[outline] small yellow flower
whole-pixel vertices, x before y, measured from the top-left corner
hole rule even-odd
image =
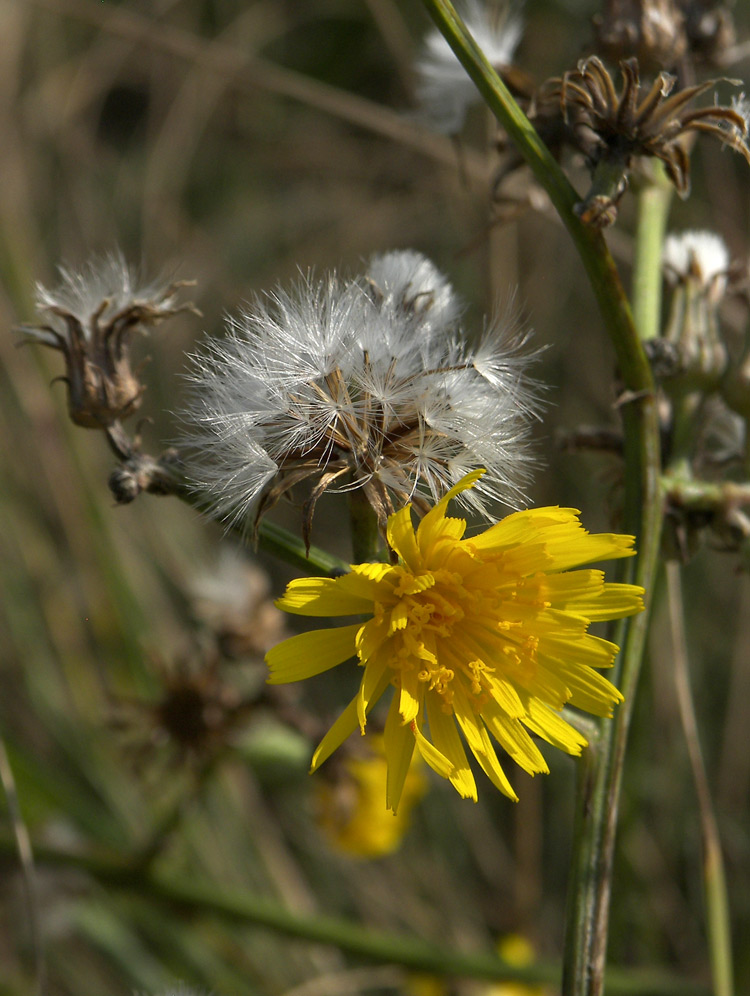
[[[535,958],[534,948],[524,936],[519,934],[508,934],[499,939],[497,946],[497,954],[509,965],[515,968],[525,968],[533,965]],[[543,986],[516,981],[507,981],[490,984],[481,996],[544,996],[545,990]]]
[[[398,849],[409,826],[412,808],[424,795],[427,789],[427,781],[418,764],[419,758],[415,757],[406,778],[397,815],[390,812],[383,807],[383,796],[387,781],[387,763],[382,736],[367,736],[368,746],[366,756],[348,756],[333,780],[321,780],[317,785],[318,822],[332,846],[343,853],[359,858],[376,858],[392,853]]]
[[[353,566],[350,573],[338,578],[306,578],[292,581],[277,605],[288,612],[313,616],[369,615],[368,621],[300,634],[282,642],[267,654],[271,684],[291,682],[321,673],[356,656],[364,670],[359,691],[324,737],[313,756],[312,772],[358,727],[364,733],[367,714],[391,684],[396,688],[385,724],[384,739],[388,769],[386,805],[396,811],[414,749],[463,796],[477,800],[476,786],[458,730],[491,782],[512,800],[518,799],[499,763],[490,735],[531,775],[549,770],[530,732],[571,755],[579,755],[587,740],[557,714],[566,703],[599,716],[609,716],[622,694],[595,669],[610,666],[618,650],[615,644],[587,633],[589,622],[626,617],[643,609],[641,587],[605,582],[601,570],[568,570],[583,564],[633,555],[633,537],[585,532],[575,510],[551,507],[516,512],[473,537],[465,538],[466,520],[446,517],[448,501],[475,484],[484,471],[478,469],[465,476],[425,516],[414,530],[410,504],[388,518],[387,540],[399,559],[397,564],[367,563]]]

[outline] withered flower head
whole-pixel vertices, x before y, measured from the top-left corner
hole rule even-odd
[[[733,60],[733,54],[736,43],[736,35],[733,17],[730,9],[732,0],[677,0],[684,16],[689,49],[690,53],[697,61],[718,66],[726,65]]]
[[[123,734],[123,746],[129,750],[139,769],[145,762],[156,761],[156,751],[166,748],[167,754],[159,759],[178,766],[187,762],[202,762],[212,757],[225,746],[251,709],[251,702],[242,695],[239,689],[225,679],[220,658],[214,653],[200,653],[191,657],[179,657],[168,664],[158,657],[152,661],[159,687],[156,697],[147,699],[116,699],[111,724]]]
[[[636,57],[642,67],[651,66],[657,69],[674,66],[685,53],[688,45],[684,14],[678,0],[605,0],[601,14],[596,15],[593,20],[596,39],[597,51],[612,59]]]
[[[741,154],[750,163],[748,143],[748,105],[743,96],[733,98],[730,106],[712,105],[694,110],[689,107],[696,98],[716,86],[719,80],[712,80],[674,92],[675,76],[661,72],[647,91],[641,88],[638,63],[635,58],[620,62],[623,84],[618,94],[610,74],[599,58],[593,56],[580,62],[576,70],[546,83],[539,95],[539,107],[548,115],[551,102],[559,101],[558,111],[567,124],[571,140],[587,157],[594,173],[593,187],[578,209],[584,222],[602,227],[615,221],[617,204],[627,186],[629,171],[638,157],[654,157],[662,161],[672,182],[683,198],[689,191],[689,158],[684,138],[691,132],[712,135]]]
[[[79,426],[102,429],[132,414],[139,406],[144,388],[136,371],[131,368],[130,347],[133,334],[146,332],[166,319],[184,310],[195,310],[191,304],[177,304],[177,292],[186,282],[155,283],[139,288],[135,275],[118,252],[89,260],[81,272],[60,268],[61,280],[57,287],[50,289],[39,283],[36,290],[36,306],[47,322],[41,326],[25,325],[18,329],[31,341],[36,341],[63,352],[66,370],[63,380],[67,383],[70,418]]]

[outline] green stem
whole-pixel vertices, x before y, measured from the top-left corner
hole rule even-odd
[[[601,232],[582,223],[576,211],[578,196],[532,126],[475,43],[448,0],[423,0],[425,7],[484,98],[550,198],[573,239],[587,273],[615,351],[625,390],[621,399],[625,437],[625,527],[636,535],[638,556],[629,569],[630,578],[645,588],[646,611],[622,625],[622,652],[615,672],[626,700],[606,730],[596,757],[592,757],[593,772],[585,800],[588,805],[587,833],[578,835],[573,865],[580,875],[571,885],[563,990],[569,996],[598,996],[603,990],[611,874],[620,784],[633,703],[641,665],[659,550],[662,516],[659,478],[661,463],[658,415],[653,377],[618,274]],[[644,272],[638,292],[638,309],[651,316],[659,313],[652,301],[647,309],[640,296],[656,287],[653,258],[648,280]],[[646,230],[650,223],[644,214],[642,239],[653,246],[657,237]]]
[[[258,544],[260,548],[297,567],[309,575],[329,576],[337,572],[349,570],[349,565],[344,561],[313,545],[306,552],[304,541],[282,527],[265,519],[259,524],[258,537]]]
[[[329,576],[335,573],[349,570],[349,563],[315,546],[306,547],[302,538],[265,518],[258,524],[257,543],[260,548],[310,575]],[[159,475],[159,490],[155,493],[174,496],[197,509],[201,509],[201,500],[198,494],[188,486],[181,473],[179,461],[173,458],[167,462],[162,458],[157,461],[151,460]],[[229,530],[243,540],[247,539],[246,523],[240,522],[235,526],[230,525]],[[115,450],[121,458],[132,443],[123,435],[120,439],[121,451]],[[110,444],[112,440],[108,432]]]
[[[641,187],[638,197],[638,209],[633,276],[633,308],[635,324],[641,339],[645,341],[657,338],[661,331],[661,287],[662,283],[661,262],[668,217],[672,199],[673,189],[660,164],[654,164],[652,171],[652,180]]]
[[[750,506],[750,483],[729,481],[720,481],[716,482],[697,480],[675,470],[663,476],[663,487],[665,495],[671,504],[686,511],[697,513],[710,513],[718,515],[732,509]]]
[[[654,388],[650,368],[635,328],[629,305],[614,262],[601,231],[583,224],[575,210],[580,198],[522,110],[468,32],[449,0],[423,0],[424,5],[481,94],[486,104],[515,144],[541,186],[547,193],[576,245],[616,352],[621,375],[627,388],[632,392],[649,391]]]
[[[618,625],[614,641],[622,648],[613,670],[612,680],[624,694],[624,702],[619,706],[611,723],[604,722],[603,737],[591,759],[591,772],[583,770],[579,802],[586,817],[576,838],[568,922],[566,928],[566,951],[563,988],[564,996],[600,996],[604,989],[611,884],[619,800],[627,743],[648,628],[650,606],[658,567],[663,513],[659,478],[660,462],[659,431],[654,394],[649,394],[647,409],[639,414],[628,405],[624,411],[626,498],[626,521],[637,537],[638,559],[626,565],[624,580],[644,586],[646,607],[643,613]],[[652,295],[651,314],[659,315],[659,307],[654,307],[653,298],[658,302],[659,285],[654,278],[647,282],[644,275],[639,289]]]
[[[699,805],[703,846],[703,880],[707,919],[707,929],[714,990],[715,996],[732,996],[734,990],[729,907],[720,838],[698,734],[697,723],[690,686],[680,566],[676,561],[669,561],[666,566],[668,600],[676,687],[681,721],[685,737]]]
[[[349,492],[348,496],[353,562],[357,564],[372,562],[381,559],[379,552],[383,544],[381,540],[376,513],[367,498],[363,488],[357,487]]]
[[[214,884],[172,879],[118,855],[95,855],[75,853],[49,845],[35,844],[34,850],[37,864],[75,869],[87,873],[103,886],[158,901],[168,908],[264,927],[289,936],[320,944],[331,945],[354,956],[373,962],[399,965],[410,970],[448,977],[520,982],[528,985],[541,983],[554,984],[559,977],[559,967],[550,963],[521,967],[508,965],[491,952],[459,952],[443,944],[434,944],[417,937],[384,933],[348,920],[326,916],[295,914],[272,900],[235,889],[228,889]],[[624,970],[612,968],[608,980],[608,995],[621,996],[711,996],[705,985],[654,970]],[[12,865],[16,858],[15,844],[9,836],[0,834],[0,869]]]

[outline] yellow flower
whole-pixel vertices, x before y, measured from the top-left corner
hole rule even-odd
[[[398,849],[409,826],[412,808],[427,791],[426,778],[418,766],[419,757],[415,757],[405,781],[398,814],[390,813],[383,805],[383,795],[387,780],[387,763],[382,736],[368,736],[369,748],[365,756],[352,756],[347,758],[334,780],[321,780],[317,786],[318,822],[333,847],[348,855],[364,858],[376,858],[392,853]]]
[[[515,968],[525,968],[530,966],[534,963],[535,957],[533,946],[522,934],[509,934],[501,937],[496,947],[498,955],[509,965]],[[546,989],[542,986],[516,981],[506,981],[490,984],[484,992],[482,996],[544,996]]]
[[[449,779],[461,796],[477,800],[476,786],[459,733],[459,728],[477,761],[494,785],[514,801],[517,797],[501,767],[490,734],[516,762],[531,775],[549,770],[530,732],[571,755],[579,755],[587,740],[557,714],[566,703],[600,716],[609,716],[622,694],[595,669],[610,666],[618,650],[617,645],[587,633],[589,622],[627,617],[643,608],[641,587],[606,582],[599,570],[568,570],[587,563],[633,555],[633,537],[585,532],[575,510],[552,507],[517,511],[473,537],[465,538],[466,520],[446,517],[447,502],[476,483],[483,471],[469,473],[429,511],[414,530],[410,504],[388,518],[387,540],[399,558],[397,564],[369,563],[352,566],[351,572],[339,578],[306,578],[292,581],[277,606],[291,613],[315,616],[370,615],[366,622],[300,634],[282,642],[267,654],[271,683],[287,683],[321,673],[356,656],[364,670],[359,691],[322,740],[313,757],[312,772],[358,727],[364,733],[367,714],[391,684],[395,688],[383,736],[388,767],[386,805],[396,811],[415,745],[424,760],[442,776]]]

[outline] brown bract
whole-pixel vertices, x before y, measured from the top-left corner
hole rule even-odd
[[[682,197],[686,196],[690,188],[689,157],[685,139],[691,132],[708,134],[741,153],[750,164],[750,153],[747,142],[748,121],[742,111],[742,99],[729,107],[716,104],[701,108],[689,107],[696,98],[714,88],[720,80],[710,80],[672,93],[677,78],[661,71],[648,89],[641,87],[638,61],[633,58],[621,62],[622,84],[619,93],[609,72],[598,57],[594,56],[580,62],[576,70],[549,81],[542,87],[537,102],[540,114],[547,118],[554,107],[567,126],[569,140],[586,155],[594,174],[594,185],[578,209],[583,221],[600,226],[611,223],[616,216],[616,205],[627,186],[629,171],[638,157],[653,157],[662,161],[669,177]]]
[[[256,529],[263,515],[278,502],[281,497],[303,482],[309,485],[303,503],[302,535],[307,548],[310,544],[313,519],[318,500],[333,485],[348,487],[354,481],[375,513],[380,527],[384,533],[388,517],[394,510],[391,492],[403,503],[411,501],[421,515],[429,508],[426,498],[415,492],[409,473],[414,460],[414,452],[427,436],[441,434],[425,425],[417,412],[403,411],[393,418],[374,397],[364,397],[359,416],[351,403],[350,390],[340,369],[336,369],[326,376],[324,387],[317,386],[320,394],[343,409],[339,421],[332,426],[316,448],[290,451],[280,468],[277,478],[265,491],[257,507],[254,525]]]

